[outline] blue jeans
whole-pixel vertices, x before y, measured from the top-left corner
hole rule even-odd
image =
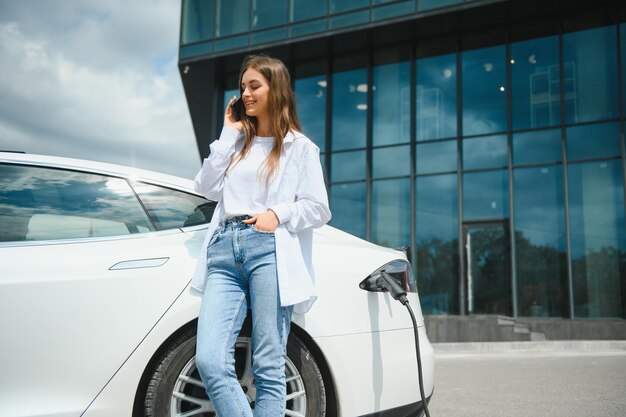
[[[252,315],[252,369],[255,381],[256,393],[254,417],[271,417],[284,416],[286,391],[285,374],[286,342],[290,329],[292,307],[281,307],[280,303],[277,276],[274,232],[258,232],[253,226],[242,223],[238,220],[221,223],[210,241],[207,259],[208,274],[207,283],[202,300],[198,323],[196,365],[218,417],[249,417],[253,415],[249,402],[237,379],[234,356],[236,340],[250,307]]]

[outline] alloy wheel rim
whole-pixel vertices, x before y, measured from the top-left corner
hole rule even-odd
[[[199,376],[195,362],[195,355],[185,365],[180,372],[174,385],[170,400],[170,417],[215,417],[215,410],[205,391],[204,385]],[[305,417],[307,408],[305,387],[301,375],[293,362],[287,356],[285,365],[286,385],[286,410],[285,415],[291,417]],[[252,370],[252,354],[251,339],[247,337],[239,337],[236,342],[235,351],[236,364],[238,379],[250,404],[253,406],[256,394]]]

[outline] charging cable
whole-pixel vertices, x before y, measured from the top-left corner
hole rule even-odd
[[[416,350],[419,388],[426,417],[430,417],[427,401],[424,393],[422,373],[421,358],[418,332],[418,328],[415,316],[409,304],[406,291],[395,281],[391,275],[384,271],[382,272],[378,283],[386,288],[394,299],[401,302],[407,309],[411,317],[413,325]]]

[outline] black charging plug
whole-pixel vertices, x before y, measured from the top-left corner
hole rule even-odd
[[[400,301],[404,305],[408,304],[407,296],[406,298],[407,293],[397,282],[391,275],[384,271],[382,271],[379,280],[379,284],[387,289],[391,295],[394,299]]]

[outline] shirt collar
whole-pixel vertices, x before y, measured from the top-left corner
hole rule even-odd
[[[296,139],[303,136],[301,133],[296,131],[290,130],[287,134],[283,140],[283,143],[290,143],[294,141]]]

